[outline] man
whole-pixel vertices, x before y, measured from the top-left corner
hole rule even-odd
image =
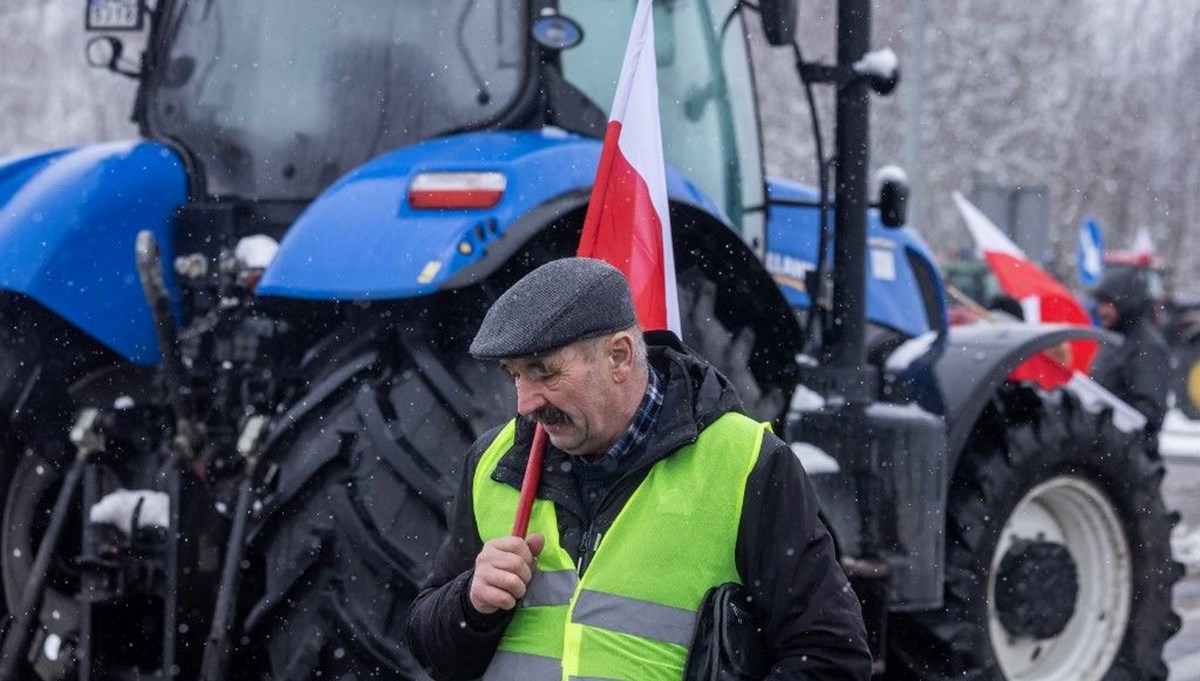
[[[1146,433],[1154,438],[1160,430],[1166,413],[1169,378],[1169,353],[1165,342],[1148,318],[1152,301],[1143,275],[1134,268],[1122,268],[1108,272],[1092,294],[1097,304],[1096,314],[1103,327],[1123,335],[1121,346],[1103,345],[1092,365],[1091,373],[1094,380],[1147,417]]]
[[[408,634],[413,653],[438,678],[556,679],[570,677],[625,679],[681,678],[701,598],[710,587],[733,580],[747,585],[766,641],[772,679],[866,679],[871,665],[859,605],[835,557],[831,536],[818,518],[815,494],[791,449],[761,425],[738,413],[740,402],[726,379],[667,332],[649,333],[644,343],[626,281],[618,270],[598,260],[571,258],[545,264],[516,283],[490,308],[470,349],[474,357],[499,361],[516,382],[518,419],[486,434],[473,446],[450,518],[450,534],[438,552],[431,577],[409,611]],[[528,538],[508,537],[536,423],[541,423],[550,436]]]

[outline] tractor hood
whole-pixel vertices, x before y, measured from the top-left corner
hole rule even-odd
[[[945,293],[932,252],[916,231],[908,227],[896,229],[882,226],[877,209],[868,212],[867,292],[866,315],[871,322],[893,329],[914,338],[929,331],[946,332]],[[778,178],[769,178],[768,194],[772,202],[772,211],[768,231],[766,267],[792,306],[807,309],[812,305],[806,286],[805,276],[816,267],[820,230],[819,195],[815,190]],[[832,238],[827,249],[828,264],[832,265]]]
[[[598,141],[551,128],[539,131],[469,133],[425,142],[376,158],[338,181],[319,196],[294,223],[257,289],[259,295],[320,300],[405,299],[476,282],[491,272],[514,247],[554,219],[586,205],[602,147]],[[417,208],[410,201],[410,191],[417,176],[445,177],[444,173],[493,173],[503,177],[503,189],[496,204],[486,208]],[[676,172],[667,169],[668,193],[673,201],[692,204],[725,219],[713,202]]]

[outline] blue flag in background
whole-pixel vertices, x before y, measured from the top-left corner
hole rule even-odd
[[[1099,281],[1103,274],[1103,259],[1104,249],[1102,233],[1096,220],[1087,217],[1080,225],[1078,240],[1077,272],[1081,283],[1085,288],[1093,288]]]

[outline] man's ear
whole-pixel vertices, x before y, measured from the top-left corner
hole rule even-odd
[[[607,345],[607,358],[610,364],[614,381],[619,383],[625,381],[632,375],[634,362],[633,338],[628,332],[622,331],[611,336]]]

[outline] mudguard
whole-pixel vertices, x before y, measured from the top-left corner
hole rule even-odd
[[[941,355],[935,367],[935,375],[945,403],[947,422],[949,426],[949,453],[956,463],[975,423],[996,391],[1016,367],[1036,352],[1073,340],[1098,340],[1102,342],[1120,342],[1114,334],[1094,327],[1013,323],[1009,324],[979,324],[951,327]]]
[[[866,316],[870,321],[895,330],[914,338],[928,331],[945,332],[945,290],[930,250],[918,234],[910,228],[892,229],[883,226],[875,209],[868,213],[868,283]],[[766,266],[792,306],[807,309],[812,303],[806,287],[806,275],[816,267],[819,233],[818,195],[814,190],[771,177],[767,185],[770,208],[767,243]]]
[[[594,179],[601,146],[598,141],[554,129],[538,131],[469,133],[425,142],[381,156],[340,179],[313,202],[291,227],[257,289],[259,295],[319,300],[353,300],[410,298],[478,281],[500,265],[511,247],[556,216],[586,203],[588,190]],[[410,180],[421,172],[496,171],[504,174],[508,184],[501,200],[490,209],[413,209],[407,198]],[[690,182],[668,169],[668,193],[672,201],[698,206],[721,217],[719,209]]]
[[[0,166],[0,289],[31,298],[128,360],[147,366],[159,359],[151,317],[136,272],[134,248],[137,231],[148,228],[156,234],[166,263],[172,262],[173,232],[171,225],[174,210],[185,201],[187,190],[185,170],[179,158],[167,147],[148,141],[111,143],[57,151],[11,160]],[[174,290],[171,267],[166,272],[168,285]]]

